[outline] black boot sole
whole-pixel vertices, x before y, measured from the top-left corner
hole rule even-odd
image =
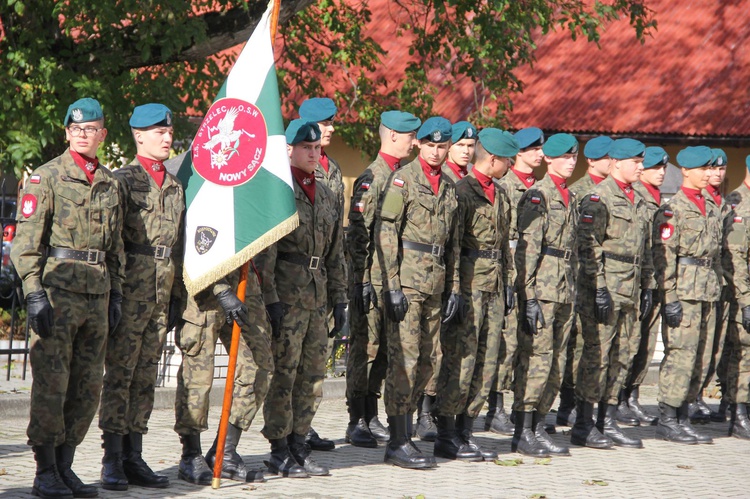
[[[72,494],[68,495],[63,495],[51,496],[42,494],[37,488],[33,487],[32,490],[32,495],[36,497],[46,498],[63,499],[74,499],[74,496]]]
[[[264,465],[265,464],[270,474],[280,475],[286,478],[309,478],[310,476],[306,471],[302,472],[294,473],[290,473],[287,471],[282,471],[275,467],[271,465],[270,461],[264,461]]]
[[[597,449],[610,450],[614,449],[614,444],[612,443],[600,444],[596,444],[589,442],[583,439],[576,438],[572,436],[570,441],[572,445]]]
[[[408,469],[432,469],[437,467],[436,463],[429,461],[422,463],[415,464],[409,463],[394,459],[385,458],[384,462],[390,464],[403,468]]]
[[[181,471],[178,471],[178,478],[184,481],[198,485],[204,486],[208,486],[212,485],[212,478],[202,481],[199,479],[190,476],[186,474]]]
[[[117,484],[106,484],[102,483],[101,485],[103,489],[107,490],[122,491],[127,491],[128,489],[129,484],[123,484],[125,485]]]
[[[453,460],[468,462],[480,462],[484,460],[481,455],[475,456],[460,457],[454,454],[449,453],[435,450],[433,454],[436,458],[438,457],[446,459]]]
[[[663,435],[655,434],[655,439],[669,442],[674,443],[686,445],[696,445],[698,444],[697,440],[687,441],[679,441]]]

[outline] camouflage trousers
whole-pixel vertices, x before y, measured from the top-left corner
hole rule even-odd
[[[665,349],[660,368],[658,401],[674,407],[679,407],[683,402],[695,400],[700,392],[711,362],[713,340],[715,329],[716,302],[708,302],[681,300],[683,315],[681,324],[675,328],[667,327],[664,336]]]
[[[594,317],[595,313],[593,300],[586,300],[581,306],[580,314],[582,327],[581,334],[584,342],[575,389],[577,398],[593,404],[602,401],[610,405],[618,405],[619,393],[623,386],[631,363],[631,336],[639,336],[634,327],[636,315],[635,304],[614,299],[611,313],[606,323],[598,324]]]
[[[108,294],[80,294],[53,287],[44,287],[53,311],[52,325],[49,337],[43,339],[33,333],[30,348],[30,359],[33,378],[30,405],[30,416],[27,432],[29,445],[63,445],[77,446],[84,440],[98,407],[102,385],[103,368],[108,328]]]
[[[435,412],[440,415],[450,416],[464,414],[472,418],[476,418],[486,402],[497,368],[497,356],[502,338],[501,326],[504,312],[503,294],[476,290],[463,293],[464,299],[469,306],[466,321],[460,325],[453,319],[444,330],[441,344],[443,355],[439,378],[439,387]]]
[[[273,339],[273,350],[275,369],[264,408],[265,425],[261,432],[269,440],[283,439],[291,433],[306,435],[315,414],[316,397],[322,397],[322,387],[325,374],[328,348],[328,333],[325,306],[315,310],[308,310],[297,307],[290,307],[288,313],[284,316],[279,337]]]
[[[724,352],[725,378],[728,392],[722,394],[731,403],[739,403],[750,404],[750,335],[741,324],[741,313],[737,316],[732,315],[728,325],[728,340]]]
[[[548,414],[560,389],[565,368],[567,344],[573,321],[573,305],[539,300],[546,327],[540,328],[537,335],[528,334],[521,320],[523,316],[519,310],[518,342],[519,343],[517,363],[515,371],[515,381],[513,410],[523,412],[535,411],[544,415]]]
[[[441,340],[444,331],[449,325],[441,323],[440,332],[434,339],[432,351],[430,355],[430,360],[432,367],[432,375],[428,381],[423,391],[425,395],[428,395],[434,397],[437,395],[439,374],[443,359],[443,352],[441,344]]]
[[[361,314],[354,305],[349,305],[349,349],[347,361],[346,382],[346,395],[348,400],[357,397],[364,397],[370,395],[380,396],[383,382],[386,376],[387,362],[387,345],[385,328],[382,291],[382,286],[374,285],[375,292],[379,303],[373,304],[367,314]]]
[[[425,294],[410,288],[402,288],[408,302],[408,309],[405,319],[397,324],[387,320],[387,342],[388,364],[385,383],[384,397],[386,412],[389,416],[404,415],[415,411],[417,402],[424,391],[427,383],[433,375],[433,364],[432,359],[438,346],[438,337],[441,324],[442,294]]]
[[[498,344],[498,350],[495,375],[494,373],[490,391],[500,391],[513,390],[513,375],[515,367],[518,344],[518,307],[515,307],[510,314],[502,318],[501,338]]]
[[[634,354],[633,361],[626,382],[625,386],[629,389],[640,386],[643,382],[648,372],[650,365],[655,353],[657,339],[661,328],[667,325],[662,326],[662,316],[663,294],[657,290],[653,290],[653,307],[649,314],[641,320],[634,323],[634,331],[640,331],[637,343],[631,342],[631,355]]]
[[[580,314],[577,306],[574,310],[574,320],[572,325],[567,347],[566,348],[566,366],[562,386],[572,389],[574,389],[576,385],[581,357],[583,352],[584,341],[582,331],[583,328]]]
[[[729,320],[730,298],[728,289],[724,288],[722,295],[722,299],[717,304],[717,311],[714,338],[710,362],[708,368],[702,387],[702,389],[708,388],[714,380],[715,375],[721,383],[726,380],[726,370],[724,365],[720,363],[728,336],[727,332]]]

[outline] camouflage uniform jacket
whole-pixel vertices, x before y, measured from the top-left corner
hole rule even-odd
[[[523,195],[518,206],[518,221],[519,239],[515,257],[515,262],[517,275],[516,288],[522,299],[536,299],[559,303],[573,303],[575,295],[576,240],[577,212],[577,198],[571,191],[569,195],[569,203],[566,208],[563,198],[551,178],[547,175]],[[564,256],[560,257],[547,254],[548,251],[565,252]]]
[[[123,218],[117,181],[109,170],[101,166],[95,172],[93,183],[89,184],[85,174],[75,163],[68,149],[63,154],[36,169],[20,194],[21,198],[32,196],[36,201],[36,208],[30,213],[25,205],[18,210],[18,228],[11,252],[12,261],[23,282],[23,290],[26,295],[43,290],[43,286],[57,287],[75,293],[103,294],[112,289],[121,293],[125,267],[125,259],[121,234]],[[45,256],[49,247],[83,250],[98,250],[106,252],[104,263],[92,264],[82,261]]]
[[[388,280],[383,284],[390,290],[400,289],[402,285],[426,294],[449,292],[459,293],[458,259],[459,251],[457,212],[458,204],[454,183],[441,175],[438,192],[436,196],[417,158],[391,174],[386,186],[382,204],[376,224],[376,249],[382,258],[384,275]],[[426,252],[401,248],[404,241],[432,245],[439,251],[439,246],[444,253],[442,257]]]
[[[315,204],[311,203],[298,184],[294,181],[295,198],[299,219],[299,226],[292,232],[262,252],[256,259],[261,275],[264,303],[268,304],[282,302],[307,311],[342,303],[347,303],[342,230],[336,198],[330,189],[324,184],[316,181]],[[284,254],[308,258],[314,257],[317,262],[317,269],[310,264],[301,264],[286,260]]]
[[[750,273],[749,269],[750,259],[750,189],[744,181],[738,188],[727,196],[726,203],[731,209],[724,218],[722,262],[725,278],[730,285],[733,299],[737,304],[737,311],[741,313],[743,307],[750,305]],[[737,320],[741,323],[741,314]]]
[[[648,211],[647,202],[636,191],[632,203],[613,178],[609,177],[596,186],[580,203],[580,219],[578,229],[579,260],[581,272],[579,278],[595,285],[596,288],[606,288],[611,292],[613,300],[636,303],[641,289],[655,289],[649,232],[650,226],[643,214]]]
[[[688,300],[712,302],[719,300],[721,287],[723,283],[720,255],[720,248],[722,236],[722,223],[718,207],[714,203],[705,202],[706,216],[704,216],[696,205],[688,199],[684,192],[680,189],[669,201],[660,207],[655,216],[653,230],[653,253],[656,278],[660,288],[665,294],[665,303],[670,303],[680,300]],[[705,260],[708,265],[679,264],[680,256]]]
[[[320,163],[316,166],[314,174],[315,174],[316,182],[320,182],[324,184],[333,192],[336,204],[339,212],[338,218],[343,225],[344,211],[344,193],[345,189],[341,170],[339,164],[331,157],[327,155],[329,162],[329,169],[327,173]]]
[[[445,162],[441,168],[442,174],[451,180],[456,184],[466,176],[459,178],[453,170],[452,170]],[[467,167],[469,173],[472,166],[470,163]]]
[[[597,185],[593,180],[590,175],[587,171],[582,178],[579,179],[570,186],[568,190],[575,194],[577,199],[581,202],[591,193],[593,192]]]
[[[122,236],[126,249],[127,260],[123,293],[129,299],[162,303],[169,302],[175,280],[182,278],[182,258],[183,216],[185,205],[182,186],[174,176],[166,171],[163,186],[159,188],[150,175],[136,159],[127,166],[117,170],[114,175],[119,181],[124,219]],[[164,246],[171,249],[171,256],[167,258],[156,258],[152,255],[145,255],[127,250],[129,243],[144,246]],[[174,290],[183,289],[178,284]]]
[[[513,260],[509,248],[507,235],[508,229],[506,214],[501,211],[503,207],[509,204],[500,199],[506,195],[493,181],[495,191],[495,203],[489,202],[473,171],[456,184],[458,199],[459,237],[461,252],[459,271],[461,287],[465,293],[477,290],[496,293],[503,290],[504,285],[513,285]],[[483,258],[464,254],[466,250],[496,251],[498,255],[497,259]]]
[[[510,221],[509,226],[509,231],[508,235],[509,239],[514,241],[518,239],[518,206],[521,198],[527,190],[526,185],[520,180],[516,174],[509,170],[503,178],[498,181],[499,185],[505,193],[509,203],[510,212],[508,220]]]

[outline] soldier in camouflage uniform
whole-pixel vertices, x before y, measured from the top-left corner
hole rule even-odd
[[[96,100],[84,97],[70,105],[64,120],[69,148],[61,155],[36,169],[20,193],[16,235],[10,257],[22,281],[27,304],[28,323],[33,333],[30,349],[30,358],[33,377],[30,416],[27,434],[38,464],[32,494],[45,497],[97,497],[97,487],[83,484],[71,468],[76,448],[84,439],[99,404],[107,335],[115,329],[121,317],[122,285],[125,260],[121,235],[122,211],[117,181],[108,169],[101,167],[96,157],[97,149],[107,136],[102,109]]]
[[[129,122],[136,143],[137,155],[131,164],[116,171],[115,175],[119,181],[123,212],[123,241],[127,257],[123,287],[123,320],[108,340],[105,363],[105,371],[99,420],[105,452],[101,477],[103,488],[110,490],[126,490],[129,484],[155,488],[169,487],[168,477],[154,473],[142,458],[142,441],[153,406],[157,369],[167,332],[174,325],[168,319],[177,315],[182,299],[172,293],[174,278],[181,279],[183,215],[185,206],[182,186],[174,176],[166,172],[163,161],[169,157],[173,134],[171,110],[160,104],[146,104],[135,108]],[[174,290],[184,289],[178,284]]]
[[[542,149],[545,134],[537,127],[528,127],[520,130],[514,134],[520,149],[515,159],[515,164],[510,170],[498,183],[508,204],[502,208],[508,224],[509,248],[513,257],[518,241],[517,216],[517,208],[523,194],[536,183],[535,170],[541,166],[544,155]],[[484,430],[507,435],[513,435],[514,427],[504,409],[504,392],[513,389],[512,381],[518,343],[518,310],[512,310],[504,319],[502,333],[503,339],[497,362],[497,372],[493,380],[488,399],[488,411],[485,418]]]
[[[297,229],[263,252],[258,259],[263,273],[263,295],[274,333],[273,347],[275,368],[264,410],[265,425],[262,432],[271,443],[271,459],[267,464],[270,472],[292,475],[288,468],[290,454],[308,475],[329,475],[329,469],[312,461],[309,444],[304,442],[316,410],[315,398],[321,396],[327,357],[328,330],[326,318],[329,307],[333,308],[334,332],[340,331],[346,323],[346,287],[341,227],[336,198],[328,187],[316,181],[314,172],[320,156],[320,129],[316,123],[298,119],[291,122],[287,128],[286,135],[293,176],[296,205],[300,221]]]
[[[581,320],[577,305],[574,310],[574,323],[571,329],[567,350],[566,368],[560,392],[560,402],[556,418],[556,424],[563,426],[573,426],[577,417],[576,407],[575,386],[579,363],[583,348],[583,338],[581,334]],[[612,139],[607,136],[599,136],[587,141],[583,151],[588,167],[586,173],[578,180],[569,187],[579,201],[585,199],[601,181],[605,179],[609,174],[611,160],[608,154]],[[588,284],[578,276],[579,294],[580,288]]]
[[[437,466],[434,458],[427,457],[412,443],[407,421],[432,374],[433,367],[430,360],[435,350],[442,317],[446,322],[453,318],[459,308],[457,205],[454,182],[441,175],[441,167],[449,150],[452,131],[450,122],[441,117],[432,117],[424,122],[417,133],[421,148],[418,158],[390,175],[376,225],[376,250],[383,266],[385,306],[390,323],[388,327],[388,367],[385,386],[385,402],[391,437],[386,448],[385,461],[406,468],[429,468]],[[454,427],[446,421],[435,442],[435,454],[463,458],[482,458],[460,442]]]
[[[381,265],[375,251],[375,219],[380,207],[383,192],[390,174],[401,166],[400,161],[408,157],[415,142],[416,131],[422,122],[410,113],[393,110],[382,113],[379,130],[381,145],[379,155],[355,181],[351,202],[347,237],[350,261],[350,305],[349,351],[347,359],[346,394],[350,417],[345,439],[354,446],[367,447],[377,447],[378,442],[387,442],[390,436],[379,420],[377,407],[387,367],[387,344],[384,317],[383,279]]]
[[[515,412],[515,430],[511,445],[511,450],[532,456],[569,455],[569,448],[554,443],[544,429],[544,421],[559,391],[565,369],[567,342],[573,320],[573,304],[575,292],[575,248],[577,217],[577,198],[567,190],[566,182],[574,170],[578,153],[578,142],[570,134],[556,134],[549,138],[543,147],[548,174],[522,196],[518,209],[518,226],[519,238],[515,258],[517,276],[516,287],[520,299],[518,336],[519,342],[517,365],[515,371],[515,394],[513,408]]]
[[[618,421],[622,423],[622,413],[629,418],[636,417],[640,424],[652,425],[656,423],[656,417],[648,414],[639,402],[639,387],[645,378],[655,351],[657,336],[661,330],[663,297],[659,289],[653,289],[651,310],[647,314],[639,313],[639,319],[635,326],[640,329],[639,343],[630,343],[631,353],[635,352],[632,365],[626,383],[622,399],[618,408]],[[642,196],[646,203],[646,210],[638,212],[647,226],[648,238],[652,237],[654,216],[661,203],[661,194],[659,188],[663,182],[665,177],[669,156],[663,148],[655,146],[646,148],[643,164],[644,169],[639,182],[633,184],[635,191]]]
[[[639,181],[646,146],[636,140],[625,138],[614,141],[609,148],[609,155],[612,160],[610,176],[595,187],[589,195],[581,201],[578,233],[579,279],[591,283],[590,287],[579,285],[577,299],[582,326],[581,333],[584,342],[576,386],[576,393],[578,401],[577,418],[571,434],[571,443],[594,448],[609,448],[613,445],[635,448],[643,448],[641,439],[624,434],[617,424],[616,417],[620,391],[626,377],[631,360],[630,345],[640,343],[630,337],[639,333],[634,327],[640,298],[640,314],[648,313],[652,305],[653,271],[648,224],[641,213],[647,210],[646,201],[633,190],[633,183]],[[598,416],[594,426],[592,406],[598,402]]]
[[[684,177],[681,190],[657,211],[653,229],[654,263],[658,284],[664,295],[664,315],[667,328],[664,334],[665,352],[660,368],[658,397],[660,413],[656,434],[657,438],[685,444],[712,443],[711,437],[697,432],[691,425],[688,416],[688,401],[695,400],[702,386],[708,367],[704,362],[705,349],[711,349],[715,328],[716,303],[719,299],[723,281],[720,254],[722,227],[719,210],[715,204],[705,200],[702,191],[708,184],[712,154],[710,147],[694,146],[681,150],[676,157]]]
[[[436,413],[439,418],[453,418],[460,437],[470,448],[479,451],[484,461],[497,459],[497,452],[480,448],[472,434],[474,420],[484,405],[496,370],[497,354],[501,350],[503,317],[512,311],[515,297],[512,286],[513,262],[507,242],[507,220],[502,210],[504,194],[493,180],[503,178],[518,150],[518,143],[511,133],[488,127],[480,133],[476,148],[476,162],[471,172],[457,184],[459,208],[459,238],[461,249],[459,270],[462,295],[467,306],[467,320],[461,323],[455,320],[444,325],[440,335],[443,358],[439,377]]]

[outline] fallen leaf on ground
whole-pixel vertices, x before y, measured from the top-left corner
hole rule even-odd
[[[497,465],[502,466],[518,466],[523,463],[523,459],[519,458],[514,458],[516,459],[511,459],[501,460],[497,459],[493,462]]]
[[[593,479],[595,480],[586,480],[582,482],[583,484],[588,485],[608,486],[607,482],[603,480]]]
[[[682,469],[693,469],[693,466],[689,465],[677,465],[677,468]]]
[[[538,458],[534,460],[534,464],[539,465],[549,465],[551,462],[551,458]]]

